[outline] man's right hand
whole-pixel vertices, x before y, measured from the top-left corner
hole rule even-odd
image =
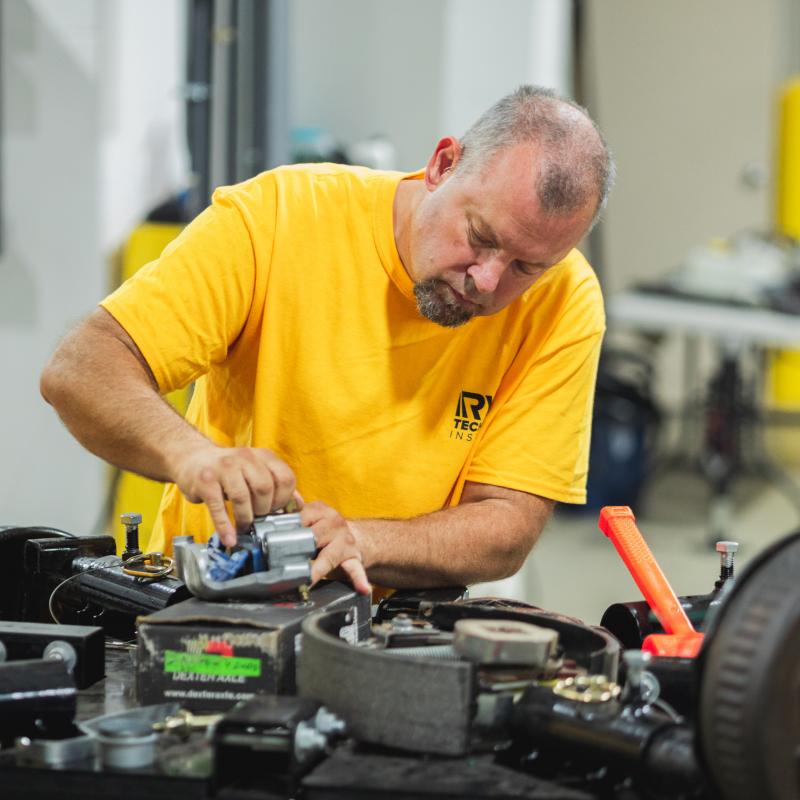
[[[240,447],[236,448],[225,448],[210,444],[207,449],[193,450],[183,456],[174,471],[174,482],[191,503],[205,503],[212,518],[216,530],[225,545],[230,546],[236,544],[236,531],[245,532],[257,516],[263,516],[276,509],[285,507],[295,496],[295,477],[290,467],[269,449]],[[231,504],[235,525],[231,522],[225,503],[228,499]]]

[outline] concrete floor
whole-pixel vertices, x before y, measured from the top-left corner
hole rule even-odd
[[[557,510],[520,574],[506,581],[473,587],[470,593],[472,597],[490,594],[521,599],[547,609],[575,616],[590,624],[598,624],[605,608],[615,602],[641,599],[641,595],[612,544],[597,527],[597,513]],[[708,490],[703,478],[685,471],[670,472],[653,481],[635,512],[639,528],[676,594],[703,594],[711,591],[719,570],[719,558],[710,539],[708,516]],[[800,527],[800,516],[786,495],[768,482],[746,477],[735,484],[729,532],[725,538],[740,542],[735,564],[742,566],[766,545]],[[790,475],[800,486],[800,471],[794,470]]]

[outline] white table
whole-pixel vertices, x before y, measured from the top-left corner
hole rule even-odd
[[[698,301],[639,291],[624,291],[610,296],[606,302],[609,323],[613,326],[629,327],[648,332],[673,332],[706,337],[742,345],[753,344],[763,347],[800,348],[800,316],[753,308],[740,307],[707,301]]]
[[[688,387],[694,372],[697,339],[706,338],[717,346],[719,362],[707,390],[706,428],[702,452],[694,462],[699,465],[711,486],[712,496],[709,512],[710,540],[725,539],[732,515],[731,484],[744,470],[740,447],[743,403],[751,402],[746,415],[757,422],[763,422],[764,415],[758,386],[753,386],[739,398],[726,397],[720,386],[744,385],[739,361],[743,353],[755,350],[762,365],[764,351],[770,348],[800,349],[800,316],[754,308],[741,307],[705,300],[695,300],[632,290],[613,294],[605,300],[610,330],[629,329],[647,333],[684,335],[687,341],[684,369]],[[800,513],[800,490],[783,470],[760,450],[748,469],[771,481],[787,495]],[[719,432],[720,418],[723,422],[723,436]],[[717,426],[716,432],[709,432],[712,424]],[[688,455],[684,452],[682,461],[686,463]],[[726,385],[721,379],[725,370]]]

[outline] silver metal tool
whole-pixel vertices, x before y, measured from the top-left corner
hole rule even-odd
[[[239,539],[249,546],[257,546],[263,557],[265,570],[226,580],[216,580],[211,577],[212,564],[208,546],[194,542],[193,537],[176,537],[173,541],[177,574],[195,596],[209,600],[258,600],[298,588],[311,582],[311,561],[316,551],[316,541],[312,530],[303,526],[299,513],[285,513],[256,518],[248,533]]]

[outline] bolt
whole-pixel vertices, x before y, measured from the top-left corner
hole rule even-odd
[[[140,555],[142,551],[139,548],[138,528],[142,521],[142,515],[138,513],[123,513],[120,518],[122,523],[125,527],[126,537],[126,544],[124,552],[122,554],[122,560],[125,561],[137,555]]]
[[[324,751],[327,745],[327,737],[317,729],[312,722],[302,721],[296,726],[294,740],[294,750],[297,761],[302,762],[312,755]]]
[[[392,619],[391,624],[393,630],[400,631],[410,631],[414,629],[414,625],[413,621],[408,614],[403,613],[399,613]]]
[[[68,672],[72,673],[77,661],[77,654],[72,645],[65,641],[59,640],[53,640],[45,647],[42,658],[49,661],[59,661],[63,662]]]
[[[657,677],[647,669],[651,660],[651,653],[640,650],[632,649],[624,652],[623,657],[626,667],[626,680],[623,697],[627,703],[642,703],[649,704],[654,702],[658,699],[661,689]]]
[[[718,582],[720,586],[729,578],[734,577],[734,559],[739,546],[737,542],[729,541],[718,541],[716,544],[716,550],[720,555],[720,577]]]
[[[628,649],[623,654],[623,660],[626,666],[626,685],[633,689],[638,689],[642,681],[642,676],[646,669],[651,659],[651,653],[636,649]]]
[[[343,735],[346,729],[346,725],[344,721],[323,706],[319,708],[315,717],[315,725],[318,731],[327,736]]]

